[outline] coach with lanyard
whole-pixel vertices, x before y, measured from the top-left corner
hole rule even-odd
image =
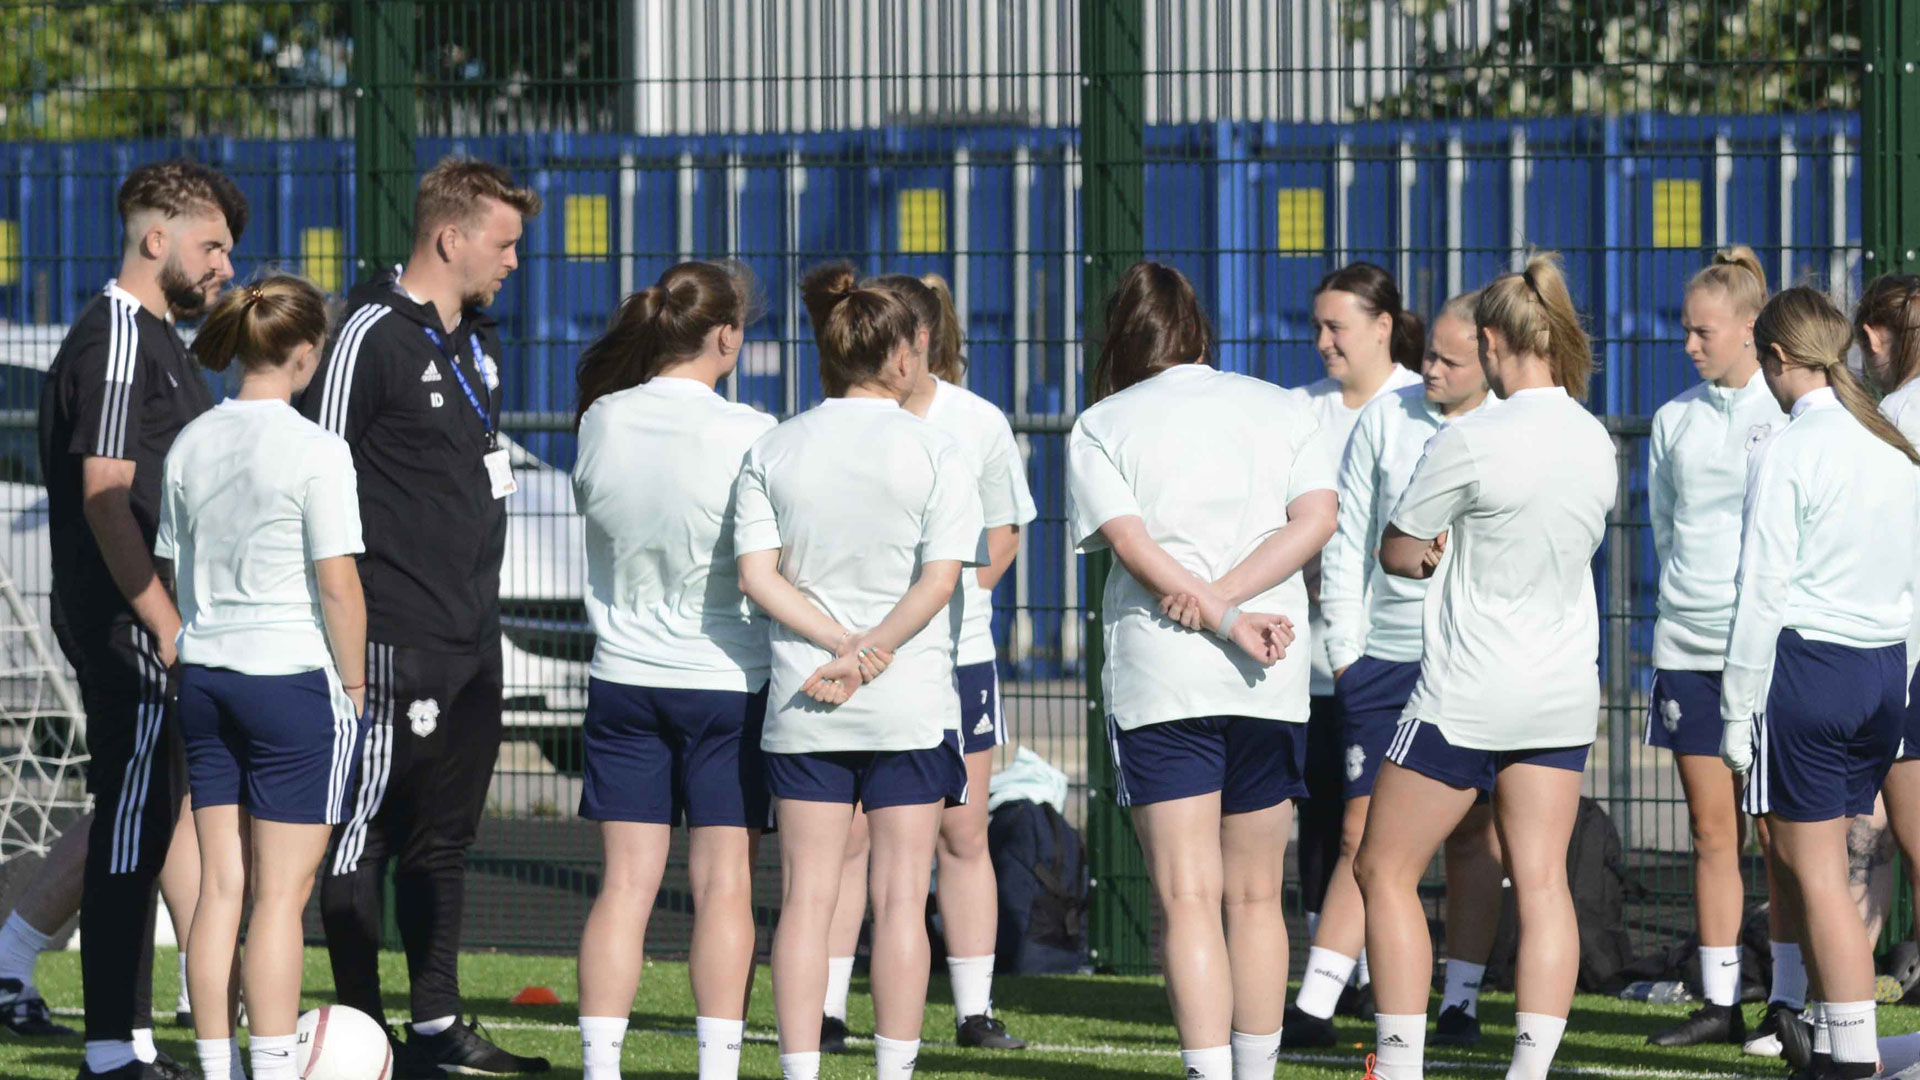
[[[349,442],[357,475],[366,552],[359,563],[368,616],[367,705],[373,722],[361,762],[359,787],[322,870],[321,906],[338,999],[378,1019],[384,1018],[378,969],[385,865],[394,857],[396,920],[409,962],[411,1019],[404,1045],[395,1036],[396,1076],[546,1071],[546,1059],[517,1057],[493,1045],[461,1019],[457,967],[464,903],[464,872],[502,739],[502,667],[498,592],[512,474],[498,433],[500,344],[494,321],[483,312],[517,264],[516,248],[525,220],[540,211],[540,198],[489,163],[449,157],[423,176],[416,196],[413,250],[402,270],[354,288],[326,358],[300,404],[304,414]]]

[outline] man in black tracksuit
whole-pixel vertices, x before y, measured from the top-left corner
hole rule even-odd
[[[450,158],[424,176],[416,199],[414,249],[402,270],[354,288],[327,355],[301,402],[302,413],[349,442],[356,470],[366,548],[360,564],[368,615],[368,703],[372,724],[348,821],[338,828],[321,877],[322,912],[339,1000],[384,1021],[377,964],[382,922],[382,880],[389,857],[395,858],[395,912],[411,975],[411,1024],[396,1059],[410,1075],[440,1076],[442,1068],[488,1073],[545,1072],[547,1061],[507,1054],[461,1021],[457,966],[464,902],[464,871],[501,742],[502,678],[498,591],[511,478],[498,438],[500,337],[484,310],[514,267],[523,220],[539,211],[538,195],[513,185],[505,171],[486,163]]]
[[[169,1080],[189,1073],[133,1041],[135,1027],[150,1027],[151,944],[157,887],[184,788],[174,773],[175,743],[169,681],[181,619],[151,555],[160,515],[162,462],[180,430],[214,403],[173,322],[201,314],[233,274],[229,253],[247,223],[246,201],[232,181],[211,168],[184,160],[145,165],[129,174],[117,195],[125,242],[118,276],[83,308],[67,334],[43,384],[38,416],[39,456],[48,492],[53,631],[76,673],[88,724],[88,790],[95,798],[81,903],[86,1060],[80,1079]]]

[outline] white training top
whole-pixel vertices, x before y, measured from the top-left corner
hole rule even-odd
[[[984,562],[982,516],[973,475],[954,439],[884,398],[832,398],[774,428],[749,449],[737,481],[734,547],[737,555],[778,548],[780,572],[815,604],[849,630],[870,631],[890,613],[929,561],[959,560],[964,568]],[[937,616],[896,650],[890,668],[839,706],[820,705],[800,692],[800,686],[833,655],[775,621],[771,628],[771,687],[762,747],[774,753],[932,749],[960,720],[953,670],[956,641],[951,620]]]
[[[1912,641],[1915,621],[1913,543],[1920,530],[1920,467],[1875,436],[1849,414],[1832,389],[1823,387],[1799,398],[1785,427],[1753,454],[1745,504],[1737,589],[1722,688],[1722,718],[1731,721],[1749,720],[1764,709],[1779,633],[1790,627],[1807,639],[1866,649]]]
[[[1600,422],[1558,386],[1517,391],[1493,409],[1480,410],[1444,427],[1432,439],[1390,521],[1405,534],[1426,539],[1448,531],[1448,558],[1423,605],[1425,650],[1420,679],[1402,717],[1435,723],[1451,745],[1485,751],[1586,746],[1596,737],[1599,707],[1597,602],[1591,565],[1617,494],[1615,446]]]
[[[1786,418],[1758,372],[1737,390],[1704,382],[1688,389],[1658,409],[1653,417],[1649,457],[1649,496],[1653,537],[1660,570],[1657,619],[1654,630],[1653,663],[1659,669],[1717,671],[1724,665],[1734,598],[1734,579],[1739,560],[1741,517],[1750,454],[1784,425]]]
[[[1411,386],[1424,387],[1424,381],[1419,374],[1395,363],[1381,385],[1360,408],[1348,408],[1343,401],[1340,384],[1333,377],[1325,377],[1297,390],[1310,406],[1318,424],[1323,454],[1337,476],[1354,430],[1363,409],[1387,395]],[[1334,694],[1333,665],[1328,654],[1329,639],[1321,600],[1310,603],[1310,620],[1312,644],[1311,695],[1322,696]],[[1321,570],[1324,576],[1324,552]]]
[[[1322,553],[1321,609],[1326,623],[1326,654],[1337,672],[1363,655],[1394,662],[1418,662],[1423,654],[1423,605],[1429,582],[1388,574],[1377,564],[1376,553],[1388,519],[1407,486],[1431,436],[1450,421],[1426,398],[1424,384],[1403,387],[1374,401],[1362,410],[1339,470],[1339,528]],[[1498,400],[1489,394],[1475,411],[1498,406]]]
[[[1038,515],[1027,482],[1024,459],[1006,416],[991,402],[965,388],[939,380],[924,420],[954,437],[964,459],[977,475],[985,530],[1007,525],[1025,526]],[[992,631],[992,593],[981,587],[977,571],[963,572],[950,615],[959,619],[957,663],[964,665],[992,662],[998,655]]]
[[[658,376],[649,382],[597,398],[581,419],[573,478],[576,505],[584,518],[588,586],[584,602],[597,640],[589,672],[597,679],[646,687],[751,692],[767,683],[769,663],[767,624],[740,594],[730,518],[733,486],[748,447],[776,425],[775,419],[744,404],[729,402],[699,380]]]
[[[282,401],[228,399],[185,426],[165,459],[155,557],[173,561],[182,627],[177,643],[180,661],[256,675],[290,675],[319,669],[337,673],[326,634],[313,565],[318,560],[363,553],[356,477],[348,445]]]
[[[1139,515],[1152,539],[1183,566],[1207,582],[1218,580],[1287,522],[1287,504],[1310,491],[1334,488],[1333,476],[1310,409],[1297,392],[1194,362],[1170,368],[1091,406],[1076,420],[1068,446],[1068,518],[1074,544],[1083,553],[1108,547],[1099,528],[1122,516]],[[1234,645],[1206,631],[1189,631],[1162,617],[1156,597],[1116,562],[1108,576],[1103,601],[1105,663],[1102,675],[1108,714],[1123,730],[1179,719],[1237,715],[1303,723],[1307,718],[1310,638],[1303,619],[1308,603],[1300,572],[1240,605],[1246,611],[1288,615],[1299,636],[1280,663],[1264,669]]]

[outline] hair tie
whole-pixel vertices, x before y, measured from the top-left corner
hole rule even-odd
[[[265,294],[262,288],[258,286],[247,286],[245,290],[249,304],[257,303],[263,299]]]
[[[1519,275],[1532,293],[1544,306],[1546,300],[1539,287],[1534,281],[1531,276],[1531,267],[1522,271]]]

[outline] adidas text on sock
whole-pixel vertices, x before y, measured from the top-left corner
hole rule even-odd
[[[1376,1014],[1375,1071],[1380,1080],[1421,1080],[1424,1063],[1424,1043],[1428,1016],[1424,1012],[1417,1014]]]
[[[579,1022],[583,1059],[583,1080],[619,1080],[623,1041],[629,1022],[627,1017],[597,1017],[581,1016]]]
[[[1513,1057],[1506,1080],[1545,1080],[1565,1030],[1566,1018],[1524,1012],[1515,1014],[1515,1036]]]
[[[1441,1006],[1443,1010],[1458,1006],[1463,1008],[1469,1016],[1477,1016],[1477,1005],[1485,966],[1454,958],[1447,958],[1445,965],[1445,985]]]
[[[1831,1057],[1835,1064],[1873,1063],[1878,1061],[1876,1003],[1872,1000],[1841,1003],[1826,1002],[1824,1009],[1831,1048]]]
[[[744,1021],[696,1016],[696,1032],[698,1044],[698,1080],[737,1080],[744,1034]]]
[[[1277,1030],[1268,1035],[1250,1035],[1236,1031],[1231,1033],[1232,1070],[1234,1080],[1272,1080],[1281,1043],[1281,1031]]]
[[[1333,1015],[1340,997],[1357,962],[1356,958],[1343,955],[1333,950],[1315,946],[1310,948],[1300,989],[1295,998],[1295,1006],[1309,1015],[1324,1019]]]

